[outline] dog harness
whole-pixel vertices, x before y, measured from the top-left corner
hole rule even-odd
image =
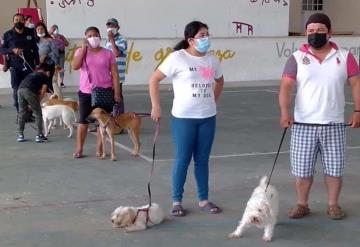
[[[148,208],[144,208],[138,209],[135,217],[132,223],[134,224],[136,221],[140,213],[141,212],[145,212],[146,214],[146,225],[147,227],[149,222],[154,225],[154,224],[151,220],[149,216],[149,213],[150,207],[146,207]]]

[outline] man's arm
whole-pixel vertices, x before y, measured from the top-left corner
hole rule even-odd
[[[120,51],[120,50],[117,46],[115,42],[114,33],[113,35],[112,31],[108,31],[108,39],[111,44],[112,48],[112,51],[114,55],[117,59],[118,56],[119,58],[121,54]]]
[[[39,100],[41,101],[42,100],[44,96],[47,91],[47,84],[43,84],[41,90],[40,91]]]
[[[360,75],[358,75],[350,78],[349,77],[349,82],[351,86],[352,90],[352,94],[354,105],[354,111],[350,118],[349,123],[350,124],[352,128],[359,128],[360,126]]]
[[[292,95],[295,84],[294,80],[288,77],[283,77],[280,85],[279,98],[279,103],[281,115],[280,119],[280,123],[281,127],[285,128],[290,126],[294,121],[293,117],[290,110],[292,99]]]
[[[9,48],[9,40],[8,35],[6,32],[3,37],[3,42],[1,46],[0,47],[0,53],[6,55],[4,54],[9,54],[13,53],[13,49],[11,48]]]

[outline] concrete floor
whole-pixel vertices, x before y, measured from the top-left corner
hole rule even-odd
[[[47,144],[36,144],[32,140],[36,134],[28,124],[24,135],[32,141],[21,143],[16,142],[15,110],[11,105],[11,96],[0,94],[0,116],[1,120],[0,133],[0,247],[55,247],[74,246],[78,247],[185,246],[303,246],[360,246],[358,236],[360,232],[360,189],[359,182],[360,174],[359,157],[360,143],[359,130],[348,129],[346,172],[341,202],[348,215],[344,221],[331,221],[326,216],[326,193],[319,165],[311,194],[310,205],[312,213],[309,217],[299,220],[289,220],[286,215],[295,198],[289,167],[289,135],[287,135],[272,180],[280,194],[280,213],[273,243],[265,244],[261,241],[262,231],[254,228],[245,233],[242,239],[230,240],[226,237],[235,227],[242,214],[247,201],[260,176],[264,174],[269,174],[282,133],[278,123],[277,87],[241,87],[225,89],[218,106],[217,130],[211,158],[210,199],[224,209],[220,215],[209,215],[197,209],[196,190],[191,165],[185,190],[184,205],[189,214],[183,218],[173,218],[169,216],[165,223],[145,231],[131,234],[111,227],[110,214],[119,205],[139,206],[147,203],[147,179],[151,161],[152,141],[155,124],[149,119],[143,119],[141,157],[133,158],[126,149],[131,143],[128,135],[117,135],[117,145],[118,161],[98,160],[95,156],[95,137],[91,133],[86,141],[85,159],[72,160],[75,138],[69,139],[61,128],[54,130]],[[157,148],[155,168],[152,184],[153,200],[169,212],[171,204],[171,168],[173,155],[169,119],[172,96],[171,91],[164,90],[161,94],[163,117]],[[149,96],[145,90],[125,90],[126,109],[141,112],[150,112]],[[65,95],[76,98],[76,94],[71,89],[67,89]],[[347,101],[351,101],[351,93],[347,91]],[[347,114],[352,110],[352,106],[347,104]]]

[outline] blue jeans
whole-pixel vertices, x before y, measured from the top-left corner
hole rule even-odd
[[[208,189],[209,169],[208,164],[215,133],[216,123],[216,116],[203,119],[198,119],[180,118],[172,117],[171,121],[172,123],[172,129],[175,152],[175,160],[173,166],[172,176],[173,186],[173,202],[181,202],[182,200],[184,190],[184,186],[187,174],[188,167],[193,156],[194,159],[194,173],[198,189],[198,198],[200,201],[208,199]]]

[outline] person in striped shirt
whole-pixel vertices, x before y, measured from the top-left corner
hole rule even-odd
[[[122,86],[125,80],[125,75],[127,55],[127,40],[119,33],[119,29],[120,27],[118,21],[114,18],[109,18],[106,23],[107,29],[107,34],[108,36],[105,43],[104,48],[111,50],[116,58],[119,73],[120,85],[120,89],[121,99],[119,113],[124,113],[124,100],[122,91]]]

